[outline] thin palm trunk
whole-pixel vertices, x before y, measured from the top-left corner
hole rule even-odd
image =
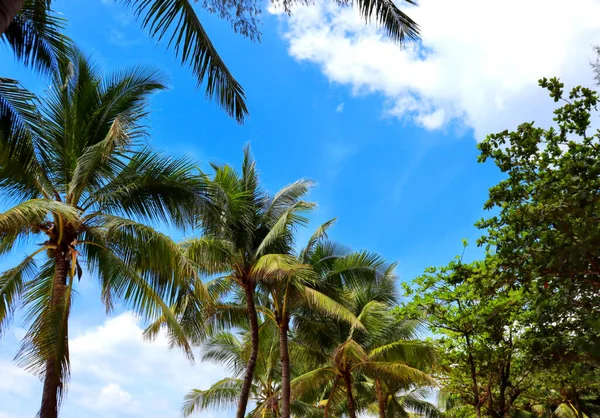
[[[284,316],[279,327],[280,356],[281,368],[282,366],[281,375],[281,382],[282,388],[281,392],[282,396],[282,403],[281,418],[290,418],[290,366],[288,342],[289,318],[285,313]]]
[[[4,33],[14,18],[24,5],[24,0],[0,0],[0,35]]]
[[[42,418],[58,418],[59,400],[58,395],[63,385],[63,379],[60,360],[54,356],[47,359],[44,380],[42,400],[39,417]],[[51,316],[65,303],[69,303],[66,299],[68,290],[67,281],[68,263],[62,250],[58,248],[55,256],[56,260],[56,264],[53,282],[53,289],[50,301],[51,305],[49,309]],[[69,337],[65,333],[65,339]]]
[[[349,373],[345,373],[344,376],[344,380],[346,388],[348,405],[349,418],[357,418],[355,409],[354,400],[352,392],[352,381],[351,376]]]
[[[375,382],[378,404],[379,418],[386,418],[386,402],[382,388],[382,387],[380,379],[376,379]]]
[[[247,363],[242,389],[238,403],[236,418],[244,418],[252,384],[259,348],[259,337],[258,333],[259,329],[258,322],[257,313],[254,301],[254,283],[250,281],[244,284],[244,288],[246,297],[247,310],[250,322],[251,342],[251,349],[250,356]]]

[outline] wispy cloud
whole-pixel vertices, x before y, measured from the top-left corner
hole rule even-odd
[[[118,29],[111,29],[109,36],[109,41],[116,46],[124,48],[133,46],[138,45],[142,42],[140,37],[132,37],[124,32]]]

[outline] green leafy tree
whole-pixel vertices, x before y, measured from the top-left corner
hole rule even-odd
[[[497,268],[492,257],[483,262],[463,263],[461,256],[444,267],[428,269],[424,275],[405,285],[406,293],[414,297],[406,308],[416,317],[424,316],[432,331],[440,336],[437,340],[441,364],[447,371],[443,378],[446,393],[458,395],[459,400],[451,399],[455,406],[470,405],[475,416],[509,417],[516,401],[529,383],[528,377],[535,367],[524,353],[529,344],[521,337],[527,328],[524,319],[525,301],[522,290],[516,290],[509,287],[497,289],[495,283]]]
[[[30,93],[16,91],[11,100],[21,117],[8,122],[13,124],[7,136],[3,124],[0,139],[0,190],[3,197],[14,206],[0,215],[0,254],[13,253],[24,244],[36,242],[40,247],[0,276],[0,332],[4,331],[16,308],[26,306],[25,317],[29,327],[17,355],[18,363],[41,377],[44,383],[40,418],[53,418],[57,416],[60,401],[65,392],[69,374],[68,324],[74,289],[86,271],[100,280],[103,302],[110,311],[115,298],[122,298],[143,316],[151,317],[166,309],[164,302],[174,296],[173,273],[189,268],[170,239],[142,222],[165,221],[180,226],[190,223],[200,200],[202,185],[190,161],[162,156],[143,146],[144,123],[149,95],[164,88],[161,74],[140,66],[104,77],[80,52],[72,51],[69,62],[63,61],[52,79],[52,88],[44,99],[38,102]]]
[[[484,208],[496,210],[497,214],[477,224],[488,233],[478,242],[495,250],[503,271],[500,283],[510,282],[530,290],[537,295],[534,302],[538,317],[532,319],[536,324],[541,343],[554,359],[580,361],[584,356],[589,361],[599,362],[600,332],[598,294],[600,290],[600,222],[600,170],[599,143],[600,133],[591,126],[592,118],[597,115],[598,96],[596,92],[580,86],[573,88],[567,96],[564,91],[564,85],[557,79],[540,79],[540,86],[547,89],[554,101],[562,104],[554,112],[555,126],[545,129],[526,122],[511,132],[507,130],[490,136],[479,145],[481,163],[491,159],[507,177],[491,189]]]

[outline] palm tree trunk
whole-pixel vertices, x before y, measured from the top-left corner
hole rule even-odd
[[[259,337],[258,332],[259,328],[258,323],[257,313],[254,301],[254,283],[251,281],[243,284],[246,296],[247,310],[250,322],[251,342],[251,350],[249,359],[247,363],[242,389],[238,403],[236,418],[244,418],[248,402],[253,379],[254,371],[258,354],[259,346]]]
[[[39,416],[41,418],[57,418],[59,406],[59,393],[63,388],[63,379],[60,359],[53,357],[49,357],[46,362],[46,367],[44,379],[42,401]],[[67,283],[68,262],[65,257],[64,253],[59,249],[56,253],[56,265],[53,280],[53,287],[49,310],[50,315],[59,310],[65,312],[61,309],[64,303],[69,303],[66,299],[68,290]],[[67,324],[64,325],[66,331]],[[67,335],[65,332],[65,339]]]
[[[0,35],[4,33],[18,12],[20,11],[24,4],[24,0],[0,0]]]
[[[348,406],[349,418],[357,418],[355,409],[354,400],[352,392],[352,382],[351,377],[349,373],[345,373],[344,378],[346,389],[347,394]]]
[[[289,317],[285,314],[279,326],[280,359],[282,369],[281,373],[282,395],[282,405],[281,418],[290,418],[290,365],[288,343]]]
[[[385,400],[382,388],[380,379],[376,379],[375,382],[377,395],[378,403],[379,418],[386,418],[386,400]]]

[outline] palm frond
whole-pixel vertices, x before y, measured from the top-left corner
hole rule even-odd
[[[405,13],[397,7],[393,0],[356,0],[357,5],[361,15],[369,22],[374,18],[384,28],[388,35],[395,41],[402,44],[407,40],[411,41],[415,41],[419,40],[419,25]],[[408,3],[416,4],[416,0],[407,0]],[[343,3],[345,0],[337,0]]]
[[[309,240],[306,245],[301,251],[299,258],[304,263],[308,262],[308,258],[312,255],[314,248],[318,242],[322,240],[327,239],[327,232],[329,228],[333,226],[337,219],[333,218],[319,226],[313,234]]]
[[[148,149],[143,149],[132,156],[128,163],[110,183],[94,191],[87,200],[85,204],[95,209],[118,215],[126,214],[128,216],[150,221],[160,220],[166,223],[172,222],[179,227],[190,226],[195,221],[197,205],[201,204],[200,197],[203,191],[203,184],[201,178],[193,173],[195,166],[193,162],[187,158],[174,158],[155,153]]]
[[[195,413],[208,409],[220,409],[229,407],[234,405],[241,392],[242,385],[243,381],[239,379],[227,378],[219,381],[212,385],[209,389],[203,390],[194,389],[185,395],[184,402],[182,406],[182,413],[185,418]]]
[[[37,108],[38,99],[35,95],[22,87],[18,81],[0,77],[0,188],[8,197],[13,198],[25,199],[42,196],[47,197],[53,196],[53,191],[49,184],[46,174],[41,168],[37,156],[38,146],[37,141],[39,128],[44,125],[42,117]]]
[[[307,268],[306,266],[301,264],[292,256],[284,254],[266,254],[259,258],[253,265],[250,273],[255,280],[266,282],[279,281],[286,277],[290,277],[302,270]]]
[[[210,237],[202,237],[186,240],[180,244],[184,251],[186,257],[194,262],[200,270],[208,274],[216,274],[226,272],[230,267],[229,263],[233,257],[233,249],[229,241]]]
[[[35,259],[36,254],[47,249],[45,246],[27,257],[18,265],[4,272],[0,277],[0,337],[5,329],[12,317],[15,310],[28,282],[34,277],[37,270]]]
[[[294,399],[298,398],[307,392],[315,389],[315,388],[332,380],[337,376],[336,371],[330,367],[322,367],[310,371],[299,376],[291,380],[290,385]]]
[[[122,0],[125,5],[132,7],[136,16],[141,19],[142,28],[147,28],[151,36],[160,42],[166,35],[169,39],[168,45],[173,46],[176,55],[184,63],[190,65],[200,85],[206,81],[206,93],[209,98],[215,99],[226,112],[242,124],[247,114],[244,92],[240,84],[234,78],[217,52],[201,23],[190,1],[184,0],[163,1],[147,0]]]
[[[66,393],[66,388],[70,373],[70,365],[68,339],[68,320],[71,304],[73,278],[65,277],[68,266],[68,261],[50,257],[34,279],[30,281],[23,296],[23,300],[29,308],[26,319],[32,323],[22,341],[16,357],[17,363],[28,371],[43,377],[50,390],[56,393],[59,404]],[[59,405],[50,405],[50,407],[58,407]]]
[[[304,179],[300,179],[295,182],[284,187],[277,192],[268,203],[268,205],[265,211],[265,217],[274,219],[278,219],[287,211],[289,207],[300,201],[300,199],[306,195],[314,185],[313,181]]]
[[[263,255],[268,251],[269,247],[280,240],[285,240],[288,236],[292,227],[299,225],[304,225],[309,221],[306,217],[300,214],[310,211],[315,205],[311,203],[302,201],[299,201],[294,203],[285,210],[270,229],[266,235],[262,240],[256,251],[257,255]]]
[[[428,385],[435,385],[435,381],[427,374],[417,369],[402,363],[398,362],[372,361],[366,361],[356,365],[354,368],[372,377],[378,377],[384,379],[388,379],[394,382],[401,382],[407,385],[413,384]]]
[[[244,349],[242,342],[234,335],[228,332],[218,332],[207,341],[202,347],[202,361],[211,361],[216,363],[225,365],[228,369],[236,375],[242,374],[245,366]]]
[[[66,20],[56,15],[50,8],[50,0],[25,0],[23,6],[6,30],[0,37],[12,50],[18,60],[28,66],[32,66],[37,70],[43,72],[51,72],[57,70],[58,62],[63,57],[71,42],[64,34]]]
[[[0,214],[0,234],[17,234],[24,230],[32,228],[39,229],[41,224],[50,216],[55,215],[61,217],[66,221],[75,223],[78,220],[79,210],[69,205],[57,201],[46,199],[32,199],[23,202]]]
[[[410,364],[415,365],[419,364],[431,366],[436,361],[435,349],[430,345],[424,342],[416,340],[414,341],[399,340],[394,342],[377,347],[373,349],[369,352],[369,359],[377,361],[401,361]]]
[[[353,327],[363,330],[364,328],[359,319],[349,310],[344,306],[328,296],[316,290],[306,286],[303,288],[304,296],[308,302],[308,306],[324,315],[346,322]]]

